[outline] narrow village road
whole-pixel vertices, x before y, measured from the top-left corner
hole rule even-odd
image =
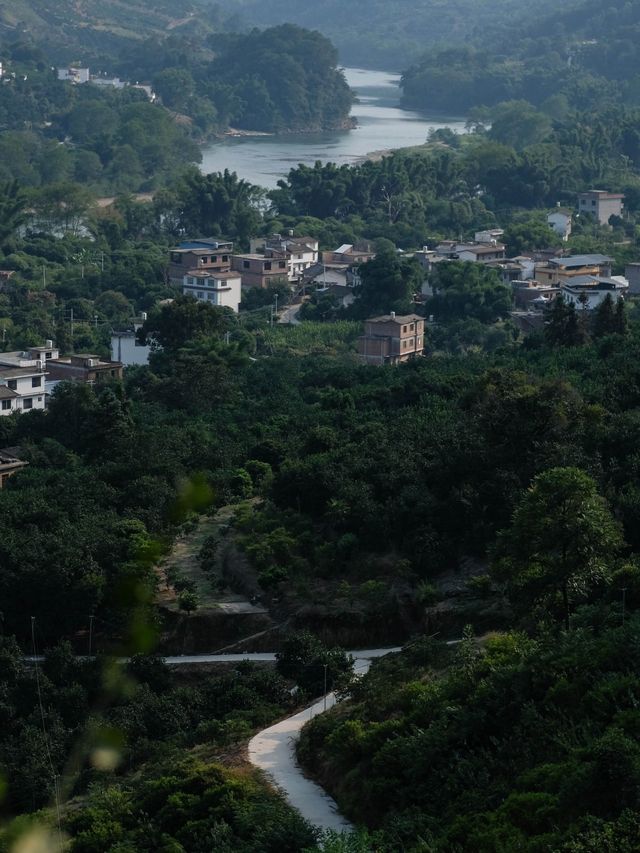
[[[300,322],[298,315],[303,303],[297,303],[289,306],[279,313],[278,323],[283,324],[298,325]]]
[[[324,830],[348,831],[354,828],[350,822],[339,813],[336,803],[321,787],[304,776],[297,762],[295,750],[303,726],[313,717],[336,704],[335,693],[330,693],[303,711],[260,732],[249,743],[248,751],[251,763],[260,768],[275,786],[282,791],[290,805],[299,811],[306,820]],[[361,675],[368,671],[372,660],[401,649],[394,648],[350,652],[355,659],[354,672]]]

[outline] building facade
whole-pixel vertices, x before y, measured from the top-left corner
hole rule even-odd
[[[379,365],[400,363],[422,355],[424,348],[424,319],[416,314],[397,316],[394,311],[389,314],[368,319],[365,323],[364,335],[358,338],[357,343],[358,353],[362,361],[368,364]]]
[[[207,302],[214,306],[231,308],[237,314],[241,300],[242,279],[238,273],[230,272],[211,273],[207,271],[193,271],[184,277],[182,291],[184,295],[189,295],[200,301]]]
[[[592,214],[601,225],[608,225],[611,216],[621,217],[623,212],[624,194],[618,193],[612,193],[602,190],[592,190],[578,195],[578,209],[580,214]]]

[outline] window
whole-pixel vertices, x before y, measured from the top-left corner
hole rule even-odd
[[[33,405],[33,400],[30,398],[25,398],[23,401],[23,409],[27,410],[28,409],[32,409]]]
[[[47,352],[45,355],[45,359],[47,359],[47,360],[52,358],[52,352]]]
[[[2,411],[6,411],[11,409],[11,400],[3,400],[2,403]]]
[[[411,323],[409,327],[410,329],[410,331],[414,331],[415,325],[414,323]]]
[[[41,396],[37,398],[38,403],[42,403],[43,398]]]
[[[405,324],[402,328],[402,332],[405,333],[406,333],[407,329],[407,327]]]
[[[596,201],[595,199],[591,201],[591,206],[594,207],[596,206]]]
[[[7,387],[12,390],[17,390],[17,380],[9,380],[7,383]]]
[[[228,261],[228,255],[223,255],[222,257],[222,261],[223,263],[227,263]]]
[[[284,269],[286,268],[286,262],[284,261],[279,261],[279,268]]]
[[[41,375],[36,377],[32,377],[32,388],[37,388],[41,387],[42,379]]]
[[[217,255],[213,255],[215,256],[211,256],[211,263],[217,263],[218,258]]]
[[[272,269],[272,263],[269,261],[265,261],[264,264],[264,270],[267,271],[271,271]]]
[[[197,298],[201,300],[207,299],[206,298],[206,296],[204,292],[197,292]]]
[[[249,269],[250,267],[250,262],[246,260],[244,261],[243,262],[243,268],[245,269]]]

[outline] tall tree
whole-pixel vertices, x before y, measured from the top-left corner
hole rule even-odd
[[[26,224],[29,218],[26,208],[26,197],[24,192],[17,181],[0,184],[0,250],[5,250],[8,242],[15,234],[22,225]]]
[[[561,613],[565,627],[569,628],[571,608],[578,602],[586,599],[590,591],[607,579],[613,560],[623,544],[620,528],[603,498],[598,494],[595,481],[578,468],[553,468],[536,477],[516,509],[511,526],[499,535],[495,549],[492,570],[493,578],[506,584],[509,598],[517,609],[525,611],[540,605],[552,614]]]

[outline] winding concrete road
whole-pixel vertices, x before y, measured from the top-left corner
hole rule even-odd
[[[280,789],[291,806],[298,810],[307,821],[323,830],[348,831],[355,827],[339,813],[336,803],[321,787],[304,776],[296,760],[296,744],[299,739],[302,727],[313,717],[336,704],[335,693],[330,693],[303,711],[260,732],[249,743],[248,749],[250,762],[260,768],[275,786]],[[354,671],[359,675],[368,671],[372,660],[400,650],[398,648],[351,651],[355,660]]]

